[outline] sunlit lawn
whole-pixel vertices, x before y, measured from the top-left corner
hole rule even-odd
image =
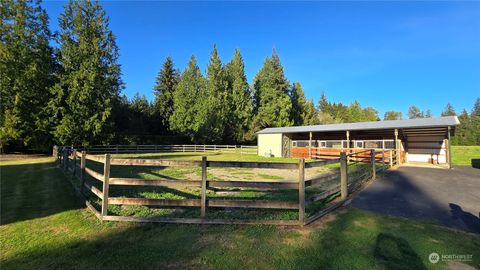
[[[455,165],[462,165],[471,166],[472,164],[472,159],[480,159],[480,146],[452,146],[452,163]]]
[[[449,230],[431,223],[413,221],[373,214],[353,209],[345,210],[335,219],[322,226],[310,226],[302,229],[267,226],[218,226],[143,224],[100,222],[85,209],[81,209],[69,183],[61,171],[56,168],[51,159],[38,159],[36,163],[31,160],[1,163],[1,198],[0,255],[1,269],[183,269],[187,268],[220,269],[429,269],[446,268],[446,263],[430,264],[427,256],[432,252],[443,254],[473,254],[473,260],[468,264],[480,268],[480,236]]]

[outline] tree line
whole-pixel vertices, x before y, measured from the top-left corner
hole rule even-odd
[[[185,69],[181,72],[170,57],[166,58],[157,76],[153,91],[156,97],[152,103],[138,93],[130,100],[122,94],[124,84],[121,78],[121,68],[118,62],[119,51],[114,33],[109,29],[109,19],[101,5],[96,1],[69,1],[59,17],[59,30],[54,33],[49,30],[47,14],[38,1],[24,1],[2,0],[0,34],[0,89],[1,93],[0,126],[1,147],[48,150],[52,144],[71,145],[86,145],[120,143],[134,144],[157,143],[251,143],[256,139],[255,132],[267,127],[321,124],[380,120],[377,110],[371,107],[362,107],[358,100],[346,105],[339,102],[330,102],[323,92],[318,104],[306,98],[300,83],[286,78],[280,58],[274,49],[254,78],[250,85],[247,81],[244,62],[240,50],[236,49],[230,61],[223,63],[214,44],[205,73],[201,71],[193,54]],[[459,117],[462,123],[454,142],[461,144],[479,144],[478,111],[479,99],[470,115],[464,111]],[[428,117],[432,114],[413,105],[409,110],[409,118]],[[384,120],[403,119],[400,112],[391,111],[384,114]],[[456,112],[452,108],[445,112],[449,115]]]

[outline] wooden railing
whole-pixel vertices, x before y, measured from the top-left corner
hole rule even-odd
[[[70,171],[80,179],[80,186],[79,193],[83,195],[87,191],[97,197],[101,202],[100,210],[96,209],[87,198],[86,205],[100,220],[113,221],[159,222],[174,223],[221,224],[259,224],[298,225],[302,226],[309,223],[340,206],[350,194],[362,187],[364,182],[375,179],[377,171],[386,167],[377,167],[378,162],[383,165],[387,165],[385,157],[386,151],[376,151],[372,149],[367,152],[347,154],[343,151],[338,159],[307,162],[303,159],[299,159],[298,163],[209,161],[205,155],[201,161],[184,160],[139,159],[112,158],[111,154],[97,155],[87,154],[86,150],[80,151],[65,147],[58,147],[57,154],[59,161],[65,171]],[[142,179],[110,176],[111,166],[157,166],[180,167],[185,166],[201,168],[201,180]],[[299,173],[296,181],[239,181],[211,180],[207,178],[207,168],[248,168],[290,170],[295,170]],[[128,186],[167,187],[173,189],[191,187],[200,189],[200,197],[195,199],[159,199],[109,196],[110,186]],[[243,220],[211,219],[206,217],[207,208],[283,209],[298,211],[298,220]],[[199,207],[199,218],[183,218],[157,217],[153,218],[109,215],[108,210],[108,205],[140,205],[152,207]],[[286,201],[251,200],[208,198],[206,190],[216,188],[248,188],[261,189],[274,192],[278,190],[298,190],[298,202]],[[326,175],[320,175],[309,179],[305,179],[305,170],[336,163],[340,163],[340,170]],[[305,213],[305,208],[330,197],[340,196],[308,217]],[[349,173],[348,167],[355,163],[348,163],[348,160],[359,159],[355,162],[370,163],[369,170]],[[87,166],[87,161],[103,164],[103,173],[98,172]],[[334,182],[333,187],[315,192],[315,188],[327,182]],[[369,161],[365,161],[365,155],[369,155]],[[85,182],[87,175],[90,180]],[[95,187],[101,185],[102,189]]]
[[[257,154],[257,146],[237,145],[208,145],[204,144],[200,145],[194,144],[186,144],[182,145],[107,145],[81,146],[69,147],[78,151],[85,151],[91,154],[113,153],[117,154],[122,153],[145,153],[168,152],[223,152],[228,153],[251,154]],[[57,150],[58,146],[54,146],[53,153],[54,157]]]

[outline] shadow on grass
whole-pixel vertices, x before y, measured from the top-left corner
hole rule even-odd
[[[47,162],[43,163],[14,165],[6,165],[0,167],[1,175],[1,220],[0,224],[7,224],[19,221],[48,216],[57,213],[73,209],[77,209],[81,207],[80,202],[76,196],[72,187],[67,178],[61,170],[57,168],[55,162]]]
[[[386,269],[414,269],[421,270],[426,268],[419,256],[415,252],[406,240],[402,238],[386,233],[380,233],[377,237],[375,246],[374,251],[374,255],[376,259],[380,262],[385,265]]]
[[[39,248],[31,249],[17,256],[2,261],[2,269],[186,269],[201,267],[201,261],[197,259],[202,246],[198,244],[198,239],[201,235],[202,227],[195,225],[177,225],[143,224],[141,225],[132,225],[125,229],[111,228],[107,233],[99,235],[93,232],[93,236],[83,237],[78,237],[59,242],[50,242]]]

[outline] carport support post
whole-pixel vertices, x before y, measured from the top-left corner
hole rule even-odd
[[[371,149],[370,152],[371,157],[372,171],[372,179],[375,179],[376,177],[376,170],[375,159],[376,159],[375,157],[376,153],[374,149]]]
[[[396,161],[397,165],[400,165],[401,162],[400,157],[400,146],[398,140],[398,129],[395,129],[394,133],[395,137],[395,143],[396,157]]]
[[[341,152],[340,155],[340,173],[341,179],[340,183],[341,199],[346,199],[348,195],[347,183],[348,181],[347,176],[348,178],[347,169],[347,156],[346,152]]]
[[[104,172],[103,191],[103,195],[101,213],[102,217],[107,216],[108,214],[108,206],[109,188],[110,168],[110,162],[111,158],[110,154],[105,154]]]
[[[451,155],[451,142],[450,138],[451,134],[451,128],[452,127],[448,126],[447,131],[448,132],[447,135],[447,140],[448,154],[447,152],[448,156],[448,166],[450,170],[452,168]]]
[[[299,172],[299,179],[298,183],[299,183],[298,189],[299,193],[299,225],[302,226],[304,225],[305,215],[305,161],[302,157],[300,160],[299,158],[299,166],[298,164]]]
[[[309,157],[311,160],[312,156],[311,148],[312,146],[312,132],[309,132]]]
[[[202,173],[201,192],[201,217],[204,218],[206,214],[206,198],[207,178],[207,158],[206,156],[202,156],[202,163],[201,161]]]

